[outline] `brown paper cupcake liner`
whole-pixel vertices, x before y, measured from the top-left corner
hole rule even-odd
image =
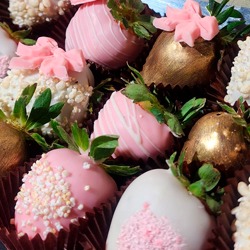
[[[218,65],[218,71],[216,72],[216,76],[215,81],[212,82],[212,83],[207,90],[208,94],[208,99],[214,102],[218,101],[223,102],[224,102],[224,98],[226,94],[226,88],[230,80],[231,76],[231,69],[233,65],[234,58],[238,55],[239,49],[237,43],[232,43],[226,50],[225,48],[224,54],[221,61]]]
[[[108,231],[115,208],[122,194],[133,178],[127,179],[123,178],[122,183],[126,183],[126,185],[121,186],[114,196],[108,202],[103,204],[99,208],[94,208],[92,213],[87,213],[85,218],[78,218],[78,223],[71,223],[69,230],[60,230],[57,237],[50,232],[44,241],[38,234],[30,240],[26,234],[20,237],[17,234],[15,227],[11,222],[14,217],[15,198],[22,183],[23,175],[29,171],[33,163],[40,158],[40,155],[35,158],[33,158],[15,171],[10,172],[0,180],[0,241],[7,249],[14,250],[21,249],[30,250],[37,249],[35,250],[66,249],[85,249],[83,250],[92,249],[105,249],[105,244]]]
[[[73,17],[77,10],[80,6],[78,5],[76,6],[71,6],[71,8],[66,11],[64,15],[60,16],[55,20],[51,22],[51,28],[49,34],[47,35],[57,41],[59,47],[65,50],[65,46],[66,30],[71,19]]]
[[[232,178],[228,179],[228,185],[224,188],[225,190],[225,194],[223,197],[223,204],[221,207],[221,213],[217,218],[216,245],[217,243],[218,250],[229,250],[234,249],[234,243],[232,238],[234,230],[233,227],[233,223],[235,219],[235,216],[231,213],[232,209],[238,206],[238,200],[240,197],[240,195],[237,190],[238,183],[242,181],[246,183],[248,183],[248,179],[250,175],[250,165],[246,165],[242,170],[239,170],[235,172],[235,176]]]
[[[84,248],[85,249],[89,249],[104,250],[105,248],[106,240],[114,212],[119,201],[122,195],[126,189],[136,177],[131,177],[126,181],[124,185],[120,187],[118,192],[116,192],[115,196],[107,203],[103,204],[100,208],[96,208],[94,209],[94,213],[87,213],[88,223],[87,227],[85,227],[81,233],[84,239],[85,240],[81,243]]]
[[[26,234],[22,237],[18,237],[14,225],[12,225],[11,221],[14,217],[15,196],[18,192],[22,182],[23,175],[29,171],[32,165],[40,156],[35,157],[21,167],[16,170],[11,172],[0,180],[0,240],[3,245],[8,249],[38,249],[66,249],[63,247],[67,246],[67,249],[78,249],[81,241],[81,238],[79,234],[79,226],[74,224],[70,225],[70,231],[68,232],[64,230],[60,230],[58,237],[56,237],[52,234],[48,235],[44,242],[38,234],[31,241]]]
[[[7,0],[1,0],[0,5],[0,22],[5,22],[9,24],[13,23],[12,22],[8,9],[9,5],[9,1]]]

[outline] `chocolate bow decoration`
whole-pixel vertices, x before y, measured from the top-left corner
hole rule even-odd
[[[158,18],[154,18],[153,25],[157,28],[161,29],[165,31],[171,31],[175,30],[175,34],[174,38],[176,42],[183,42],[187,43],[190,47],[194,47],[194,42],[199,36],[206,40],[212,40],[219,32],[219,26],[216,18],[212,16],[208,16],[202,17],[201,11],[199,3],[192,0],[187,0],[184,5],[182,9],[177,9],[167,6],[166,17]]]
[[[29,46],[19,43],[16,54],[19,56],[13,58],[10,62],[10,69],[29,69],[33,70],[38,69],[40,74],[42,74],[48,77],[56,77],[61,80],[68,81],[70,72],[81,72],[86,65],[86,62],[81,50],[75,49],[70,50],[65,52],[63,49],[59,48],[57,42],[51,38],[45,37],[39,37],[35,45]]]

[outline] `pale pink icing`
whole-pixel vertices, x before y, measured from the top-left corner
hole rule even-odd
[[[4,78],[5,77],[7,72],[10,59],[8,56],[0,56],[0,78]]]
[[[143,39],[140,39],[129,31],[121,27],[114,19],[110,12],[110,9],[107,7],[106,0],[99,0],[94,2],[83,4],[78,10],[75,15],[71,20],[66,31],[66,39],[65,43],[66,51],[75,48],[82,49],[85,58],[90,60],[100,65],[108,68],[115,69],[125,66],[127,61],[129,62],[134,61],[142,50],[144,43]]]
[[[70,0],[71,4],[74,5],[84,4],[89,2],[93,2],[97,0]]]
[[[192,0],[186,0],[186,1],[182,10],[176,9],[167,6],[166,17],[156,18],[153,20],[153,24],[156,28],[161,29],[165,31],[171,31],[175,30],[174,38],[176,42],[186,42],[189,46],[193,47],[194,43],[197,38],[201,37],[205,40],[212,40],[219,32],[219,28],[217,20],[214,16],[208,16],[202,17],[199,3]]]
[[[126,158],[131,158],[136,160],[141,159],[147,160],[150,157],[154,159],[158,156],[164,156],[165,150],[171,149],[173,145],[173,136],[169,128],[166,124],[160,124],[153,115],[143,109],[128,98],[120,92],[113,92],[110,98],[99,113],[98,118],[94,123],[94,131],[92,135],[93,138],[101,135],[110,134],[115,134],[119,136],[119,145],[116,149],[113,156],[115,157],[122,156]]]
[[[32,46],[28,46],[21,43],[18,44],[17,53],[18,57],[14,57],[11,59],[9,67],[12,69],[39,69],[39,73],[44,75],[48,77],[56,77],[61,80],[65,81],[69,79],[70,73],[75,72],[82,72],[86,64],[86,63],[81,50],[74,49],[66,52],[60,48],[58,46],[57,42],[51,38],[45,37],[39,37],[36,44]]]
[[[168,249],[175,250],[182,250],[184,245],[182,237],[175,231],[166,217],[158,217],[150,210],[150,206],[148,203],[144,203],[143,208],[132,216],[129,219],[121,228],[121,231],[117,243],[117,250],[128,250],[133,249],[140,250],[164,250]]]
[[[84,217],[86,212],[92,211],[94,207],[99,206],[102,202],[106,202],[113,195],[116,190],[116,185],[113,179],[101,168],[86,155],[82,155],[69,149],[55,149],[44,155],[33,165],[31,171],[23,178],[24,182],[17,196],[17,201],[15,209],[15,225],[19,234],[27,233],[30,239],[38,233],[44,240],[49,231],[57,235],[58,231],[62,228],[69,229],[69,223],[74,222],[79,217]]]

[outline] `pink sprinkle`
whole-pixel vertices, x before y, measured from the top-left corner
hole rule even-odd
[[[181,236],[177,233],[170,223],[166,217],[157,218],[150,209],[149,203],[145,203],[140,211],[133,215],[122,228],[120,235],[118,239],[118,250],[127,250],[131,249],[144,250],[164,250],[168,249],[175,250],[181,250],[185,246],[184,241]]]

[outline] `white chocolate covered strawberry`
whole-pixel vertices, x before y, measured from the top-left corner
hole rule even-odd
[[[59,15],[63,15],[66,10],[70,7],[70,0],[32,0],[28,1],[24,0],[17,1],[13,0],[9,0],[9,6],[10,16],[13,20],[13,23],[21,27],[25,26],[29,26],[29,27],[56,19]]]
[[[208,240],[211,236],[214,225],[213,217],[208,214],[204,206],[198,199],[188,192],[185,188],[172,174],[170,170],[156,169],[147,172],[141,175],[132,182],[125,191],[118,204],[114,213],[111,224],[106,243],[106,250],[113,250],[139,249],[150,250],[165,250],[169,249],[180,250],[210,250]]]
[[[17,49],[18,43],[19,42],[21,42],[25,44],[34,44],[35,42],[34,40],[26,38],[30,31],[28,30],[24,30],[12,31],[9,26],[5,23],[0,23],[0,42],[1,40],[0,47],[0,79],[6,76],[7,72],[9,68],[9,63],[12,57],[14,57]]]
[[[60,115],[57,119],[61,122],[63,126],[68,127],[72,123],[76,121],[80,123],[83,121],[86,115],[89,98],[92,93],[92,86],[94,81],[93,76],[82,54],[81,50],[74,49],[66,52],[59,48],[55,40],[47,37],[40,37],[37,41],[35,45],[29,46],[19,43],[16,53],[18,55],[10,60],[10,69],[6,77],[0,81],[0,96],[1,100],[0,107],[4,112],[9,113],[13,110],[14,102],[26,86],[37,83],[37,87],[32,100],[27,108],[27,113],[34,102],[34,98],[38,96],[44,89],[49,88],[51,89],[52,97],[52,104],[59,101],[63,102],[64,106]],[[50,133],[51,129],[47,125],[42,128],[43,133]]]

